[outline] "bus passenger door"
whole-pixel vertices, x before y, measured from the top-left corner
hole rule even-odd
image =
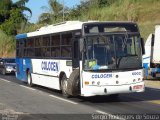
[[[79,68],[79,40],[78,42],[79,39],[78,38],[74,38],[72,46],[72,68],[73,70]]]

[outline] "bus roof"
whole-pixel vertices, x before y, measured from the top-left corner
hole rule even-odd
[[[79,21],[67,21],[65,22],[59,23],[57,24],[49,25],[42,27],[36,31],[28,33],[27,36],[29,37],[42,35],[54,33],[64,32],[67,31],[78,30],[82,29],[82,25],[83,23],[94,22],[94,21],[83,22]]]
[[[95,23],[99,21],[89,21],[85,22],[79,21],[67,21],[65,22],[59,23],[57,24],[49,25],[42,27],[39,29],[33,32],[31,32],[23,34],[18,34],[16,37],[16,39],[21,39],[23,38],[36,36],[49,34],[54,33],[64,32],[67,31],[78,30],[82,29],[82,24],[87,23]],[[110,23],[115,24],[113,23],[123,24],[127,23],[127,24],[131,23],[132,24],[136,24],[132,22],[127,22],[115,21],[117,22],[109,21],[103,21],[98,23]]]

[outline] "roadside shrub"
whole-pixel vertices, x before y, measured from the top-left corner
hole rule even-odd
[[[13,36],[7,36],[1,29],[0,32],[0,57],[9,57],[10,52],[11,53],[14,53],[15,49],[15,41]]]

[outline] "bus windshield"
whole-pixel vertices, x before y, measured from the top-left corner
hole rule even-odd
[[[142,57],[141,50],[140,36],[136,34],[121,34],[99,35],[101,34],[97,35],[87,36],[86,35],[85,44],[84,60],[84,69],[87,70],[93,70],[112,69],[116,69],[141,68],[142,64],[142,60],[141,55]]]

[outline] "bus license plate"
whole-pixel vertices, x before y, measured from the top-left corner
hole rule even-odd
[[[135,85],[137,86],[133,86],[134,91],[135,90],[140,89],[142,89],[143,86],[141,85]]]

